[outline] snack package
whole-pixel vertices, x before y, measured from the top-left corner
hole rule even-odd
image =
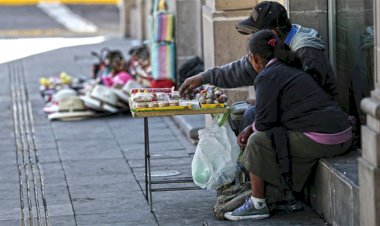
[[[146,102],[150,102],[154,100],[154,95],[151,93],[136,93],[132,95],[132,98],[131,96],[133,102],[137,103]]]
[[[140,111],[145,111],[168,110],[178,110],[191,109],[193,104],[187,103],[181,103],[182,101],[180,98],[178,91],[174,91],[173,88],[137,88],[135,89],[131,89],[131,95],[132,93],[131,99],[133,103],[135,110]]]
[[[173,90],[173,88],[132,88],[131,90],[131,94],[140,93],[166,93],[171,94]]]

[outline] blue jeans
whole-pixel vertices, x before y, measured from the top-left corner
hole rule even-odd
[[[243,119],[240,124],[239,133],[247,127],[247,126],[252,125],[255,120],[256,111],[255,106],[256,105],[252,105],[244,112]]]

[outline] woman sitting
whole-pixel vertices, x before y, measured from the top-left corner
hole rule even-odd
[[[246,127],[238,137],[239,146],[246,148],[240,159],[243,166],[249,171],[252,190],[252,196],[246,200],[242,206],[224,215],[228,220],[255,219],[262,219],[270,216],[266,203],[264,187],[265,183],[269,183],[284,189],[292,190],[298,192],[302,190],[309,175],[319,158],[326,157],[331,157],[345,153],[351,145],[352,135],[351,128],[347,116],[340,108],[319,86],[310,75],[295,66],[301,65],[293,53],[285,51],[277,36],[271,30],[262,30],[252,35],[249,39],[248,46],[250,62],[258,73],[255,83],[256,97],[256,119],[254,125]]]

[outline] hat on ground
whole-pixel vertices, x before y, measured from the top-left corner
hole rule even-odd
[[[126,94],[131,95],[131,90],[135,88],[143,88],[143,86],[138,82],[134,80],[129,80],[122,88],[123,92],[128,93]]]
[[[65,96],[67,97],[63,97],[59,103],[58,108],[58,112],[47,115],[50,120],[58,119],[77,120],[96,115],[92,111],[88,111],[83,102],[79,97],[75,96]]]
[[[44,106],[43,111],[48,114],[54,113],[59,111],[59,107],[58,102],[50,102],[48,103]]]
[[[84,102],[85,106],[91,109],[98,111],[100,111],[112,113],[117,113],[119,110],[116,108],[110,105],[93,98],[87,95],[85,96],[80,96],[80,99]]]
[[[63,98],[67,96],[77,96],[77,92],[73,89],[69,88],[66,88],[59,90],[57,93],[53,94],[53,101],[60,102],[62,99]]]
[[[112,90],[116,95],[119,99],[120,100],[124,103],[128,104],[129,102],[130,95],[127,93],[122,89],[117,88],[113,87],[115,88],[112,88]]]
[[[271,29],[279,27],[283,27],[290,24],[290,21],[287,15],[287,12],[283,5],[277,2],[267,1],[263,1],[256,5],[251,12],[249,18],[240,22],[235,25],[236,30],[240,33],[244,35],[248,35],[256,32],[261,29]]]
[[[48,114],[58,112],[59,110],[59,103],[64,97],[71,96],[77,96],[77,92],[74,90],[69,88],[65,88],[58,91],[58,92],[53,94],[50,102],[47,103],[43,109],[44,112]]]
[[[118,99],[116,95],[111,89],[101,85],[96,85],[87,95],[81,96],[80,95],[80,99],[84,102],[85,106],[91,109],[98,111],[103,111],[107,112],[114,113],[118,112],[118,108],[114,107],[118,104]]]
[[[135,79],[131,79],[127,81],[126,84],[121,87],[119,86],[114,86],[112,89],[113,91],[122,103],[129,104],[131,89],[136,88],[142,88],[143,86],[139,83],[134,80]]]
[[[96,85],[92,90],[90,94],[91,97],[105,103],[115,107],[118,106],[118,99],[116,95],[112,90],[112,89],[102,85]]]

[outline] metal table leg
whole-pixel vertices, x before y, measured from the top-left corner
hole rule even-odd
[[[187,186],[171,188],[158,188],[152,189],[152,184],[160,184],[183,183],[187,183],[192,182],[192,178],[179,178],[170,180],[166,179],[162,180],[158,180],[152,181],[151,174],[151,160],[150,151],[149,132],[148,117],[144,117],[144,142],[145,154],[144,158],[145,162],[145,197],[147,201],[150,206],[150,210],[153,214],[153,203],[152,194],[153,192],[162,191],[167,191],[190,190],[196,190],[201,188],[193,186],[191,187]]]
[[[149,151],[149,140],[148,124],[148,120],[145,116],[144,119],[144,146],[145,152],[144,156],[145,164],[145,197],[149,204],[148,187],[148,181],[147,164],[147,158]]]
[[[148,117],[144,117],[144,135],[145,155],[145,193],[146,199],[150,205],[150,209],[152,213],[153,212],[152,203],[152,194],[151,183],[152,185],[151,176],[151,171],[150,158],[149,139],[149,132],[148,121]]]

